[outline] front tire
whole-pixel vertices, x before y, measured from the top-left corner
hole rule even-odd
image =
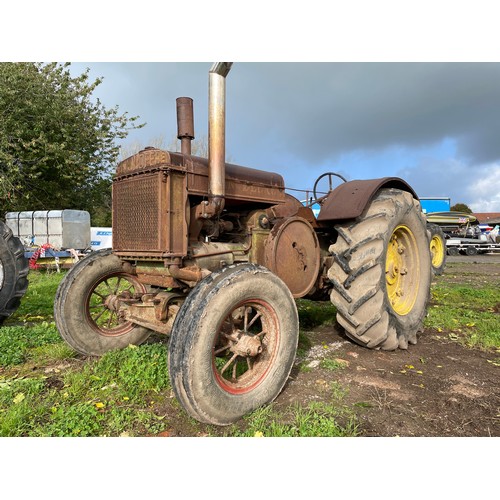
[[[126,347],[130,344],[139,345],[149,337],[151,330],[122,320],[111,305],[110,297],[125,294],[146,293],[146,288],[136,278],[124,272],[119,258],[112,254],[109,248],[91,254],[73,266],[61,282],[56,293],[54,305],[54,314],[56,325],[63,339],[76,351],[86,356],[100,356],[109,351]]]
[[[390,350],[398,348],[407,349],[409,343],[416,344],[418,331],[422,329],[430,289],[431,275],[430,253],[425,221],[418,201],[409,193],[396,189],[381,189],[373,199],[362,215],[352,222],[337,225],[338,239],[329,249],[335,260],[328,273],[332,284],[331,301],[337,309],[337,319],[349,338],[366,347]]]
[[[24,255],[24,248],[21,242],[18,238],[14,237],[12,231],[5,223],[0,221],[0,326],[4,320],[16,311],[20,304],[21,299],[26,292],[28,285],[29,262]]]
[[[201,422],[217,425],[227,425],[236,421],[246,414],[275,399],[285,384],[294,362],[298,340],[298,315],[293,296],[281,279],[263,267],[254,265],[235,265],[211,274],[200,282],[191,292],[176,317],[169,343],[169,373],[175,396],[190,415]]]

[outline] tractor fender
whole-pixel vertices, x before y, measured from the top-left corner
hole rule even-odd
[[[316,221],[321,222],[327,222],[354,219],[362,214],[364,210],[378,191],[382,188],[394,188],[409,192],[415,199],[419,199],[416,193],[405,181],[400,178],[394,177],[384,177],[384,178],[364,180],[356,180],[343,183],[329,193],[322,202],[320,211]]]

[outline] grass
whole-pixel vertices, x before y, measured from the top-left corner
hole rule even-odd
[[[342,404],[345,396],[345,390],[333,382],[330,387],[330,402],[312,402],[304,406],[297,404],[288,406],[284,409],[279,409],[273,405],[262,407],[243,419],[246,423],[245,430],[240,430],[234,425],[228,435],[235,437],[353,437],[358,435],[358,426],[356,416],[352,408]]]
[[[477,284],[473,287],[443,283],[439,283],[432,286],[432,300],[425,323],[425,327],[433,329],[439,333],[446,332],[449,338],[469,347],[474,347],[486,349],[491,348],[500,348],[500,316],[498,312],[500,301],[500,289],[487,285],[482,286]]]
[[[99,359],[82,357],[61,340],[53,319],[53,302],[57,287],[64,273],[39,271],[29,273],[30,286],[19,310],[0,328],[0,436],[140,436],[155,435],[173,428],[183,428],[186,435],[231,436],[237,437],[274,436],[302,437],[315,436],[355,436],[359,434],[355,406],[345,405],[345,389],[336,383],[331,383],[327,392],[321,395],[321,401],[282,406],[272,404],[257,410],[229,428],[205,426],[189,418],[172,395],[167,366],[167,348],[165,342],[152,341],[141,346],[108,353]],[[425,326],[471,347],[500,349],[500,320],[498,312],[500,291],[489,285],[471,287],[439,282],[432,287],[432,300]],[[298,355],[305,355],[313,345],[306,331],[324,324],[334,324],[336,310],[330,303],[301,300],[297,301],[301,326]],[[319,368],[331,371],[340,370],[346,366],[336,359],[323,359]]]

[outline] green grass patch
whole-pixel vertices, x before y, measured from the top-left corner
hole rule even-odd
[[[345,391],[333,382],[331,387],[332,402],[313,402],[304,407],[297,404],[278,411],[274,405],[270,405],[260,408],[248,416],[244,418],[245,426],[244,430],[238,429],[235,425],[231,429],[229,435],[233,437],[353,437],[359,435],[357,419],[353,410],[344,404],[342,400],[345,396]]]
[[[53,316],[54,298],[58,285],[65,275],[65,271],[59,273],[51,271],[40,270],[32,271],[28,275],[29,284],[27,292],[21,301],[21,304],[15,314],[6,320],[5,325],[22,322],[45,321],[53,321]]]
[[[342,369],[346,368],[347,364],[346,362],[339,361],[335,359],[330,359],[324,358],[326,359],[321,360],[320,367],[327,370],[332,371],[342,370]]]
[[[17,365],[23,363],[29,358],[29,354],[31,349],[61,342],[61,338],[56,328],[54,323],[42,322],[37,324],[22,326],[5,326],[0,329],[0,366]]]
[[[300,328],[313,328],[325,324],[333,324],[336,320],[336,308],[329,302],[322,301],[318,302],[305,299],[297,299],[296,302],[299,316]]]
[[[447,332],[450,338],[470,347],[487,348],[500,348],[500,316],[498,312],[500,301],[500,289],[489,286],[466,287],[449,284],[433,285],[432,292],[432,302],[428,310],[428,316],[425,322],[425,327],[434,329],[438,332]]]
[[[95,436],[142,435],[156,433],[164,429],[163,417],[156,415],[152,409],[163,397],[161,393],[170,387],[167,366],[166,347],[161,344],[150,344],[109,353],[97,360],[88,360],[81,369],[55,375],[17,380],[0,380],[0,436]]]

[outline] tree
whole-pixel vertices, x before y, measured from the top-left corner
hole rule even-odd
[[[1,215],[8,211],[60,209],[69,208],[87,210],[93,215],[102,211],[110,197],[111,178],[119,151],[117,140],[125,138],[129,130],[144,126],[137,123],[138,117],[129,117],[127,113],[119,114],[117,106],[108,109],[97,99],[92,99],[92,93],[102,82],[101,78],[89,82],[88,70],[79,76],[73,77],[70,73],[70,63],[7,63],[0,63],[0,199]],[[101,212],[101,219],[110,218]]]
[[[450,212],[451,211],[466,213],[472,214],[473,213],[471,209],[466,204],[462,203],[457,203],[450,208]]]

